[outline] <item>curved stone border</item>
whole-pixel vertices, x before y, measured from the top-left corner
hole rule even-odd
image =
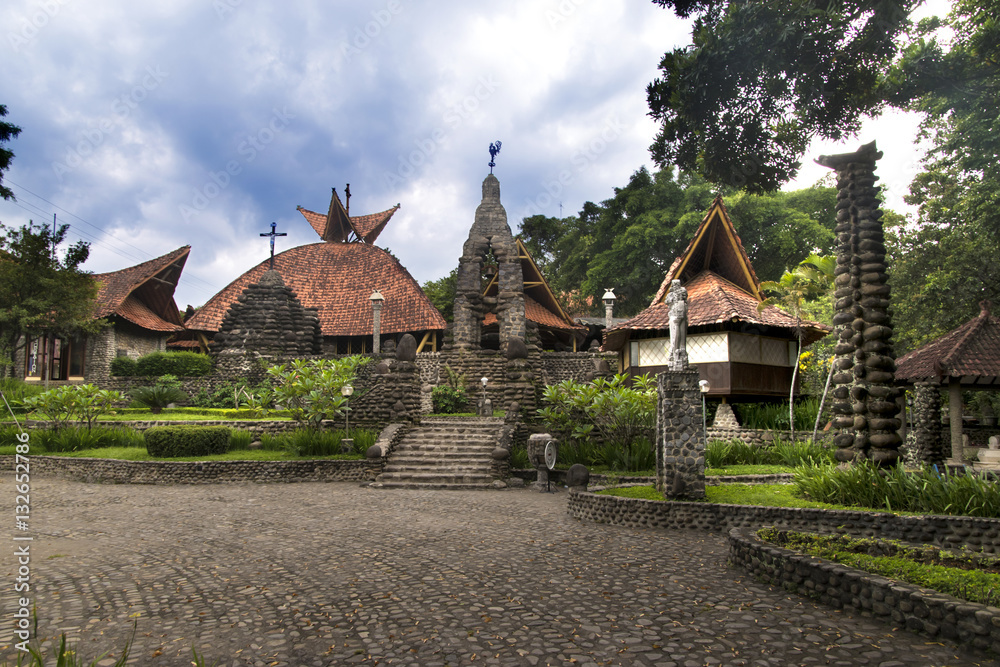
[[[569,493],[568,510],[570,515],[583,520],[633,527],[650,528],[693,529],[722,532],[735,528],[756,529],[763,526],[774,526],[783,529],[899,540],[904,542],[932,544],[942,548],[958,548],[963,546],[989,553],[1000,553],[1000,519],[948,516],[899,516],[885,512],[749,506],[677,501],[657,501],[596,494],[588,492]]]
[[[805,595],[837,608],[850,608],[904,626],[909,630],[935,638],[942,637],[964,643],[971,643],[975,648],[1000,653],[1000,608],[969,602],[928,589],[905,583],[773,545],[757,537],[753,529],[734,528],[729,532],[730,564],[765,582]]]
[[[294,461],[137,461],[49,456],[30,456],[31,473],[57,476],[84,482],[132,484],[198,484],[221,483],[274,483],[360,481],[372,479],[379,470],[379,461],[329,459]],[[5,469],[13,470],[13,456],[0,456]]]

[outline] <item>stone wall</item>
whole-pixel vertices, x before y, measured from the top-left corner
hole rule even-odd
[[[198,462],[176,461],[128,461],[47,456],[31,456],[32,473],[39,475],[51,475],[89,483],[178,484],[297,482],[312,482],[359,481],[373,479],[378,470],[378,465],[365,460],[257,461],[212,461]],[[0,456],[6,466],[13,469],[13,456]]]
[[[104,383],[110,376],[110,365],[112,360],[119,356],[127,356],[135,359],[146,354],[166,350],[167,334],[156,334],[122,321],[117,322],[97,334],[87,337],[84,367],[84,377],[86,382],[99,384],[104,388]]]
[[[700,393],[698,371],[669,371],[656,375],[658,395],[655,444],[657,477],[656,488],[669,497],[686,498],[705,498],[705,450],[706,444],[702,427],[702,403]]]
[[[792,440],[791,431],[787,430],[752,429],[738,428],[718,428],[708,427],[707,432],[708,441],[719,440],[727,441],[737,439],[749,444],[760,446],[770,445],[777,440],[788,442]],[[812,436],[812,430],[795,432],[795,442],[805,442],[810,440]],[[821,441],[830,439],[830,434],[820,431],[818,437]]]
[[[899,540],[916,544],[925,543],[944,548],[958,548],[964,545],[973,550],[1000,554],[1000,519],[942,516],[902,516],[877,512],[729,505],[693,502],[677,502],[634,499],[585,492],[569,494],[568,513],[577,518],[594,522],[644,528],[695,529],[713,532],[727,532],[733,528],[757,529],[764,526],[773,526],[784,529]]]
[[[852,609],[936,639],[940,637],[1000,653],[1000,609],[957,599],[951,596],[782,548],[761,540],[750,529],[733,529],[729,534],[729,563],[744,570],[755,578],[791,591],[801,593],[838,609]]]
[[[613,352],[602,353],[596,352],[556,352],[542,351],[540,357],[540,363],[538,373],[543,385],[552,385],[570,379],[577,381],[586,381],[588,377],[598,373],[598,363],[602,360],[607,362],[611,374],[617,373],[618,365],[618,354]]]

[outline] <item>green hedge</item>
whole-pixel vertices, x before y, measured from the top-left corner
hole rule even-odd
[[[137,375],[137,364],[136,360],[130,357],[124,356],[115,358],[111,361],[110,368],[110,375],[115,376],[129,377]]]
[[[223,426],[159,426],[145,430],[144,435],[147,451],[150,456],[160,457],[203,456],[226,453],[229,448],[231,429]]]
[[[179,377],[188,377],[209,375],[212,371],[212,361],[210,356],[184,351],[182,352],[155,352],[140,357],[136,362],[136,368],[135,375],[153,377],[159,377],[165,375],[173,375]]]

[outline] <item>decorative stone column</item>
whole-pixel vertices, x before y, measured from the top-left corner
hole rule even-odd
[[[835,271],[835,313],[833,321],[838,339],[835,349],[833,404],[836,456],[840,462],[867,458],[882,466],[894,465],[899,458],[899,421],[896,417],[898,391],[894,384],[895,359],[891,339],[893,331],[888,311],[890,291],[887,281],[884,240],[876,181],[875,164],[882,155],[871,142],[853,153],[819,157],[816,162],[837,171],[837,265]]]
[[[370,300],[372,304],[373,312],[373,354],[376,355],[380,354],[380,337],[381,333],[380,324],[380,316],[382,307],[384,303],[384,296],[377,290],[373,290]]]
[[[941,437],[941,417],[940,386],[930,383],[916,383],[913,402],[914,444],[914,456],[918,461],[928,464],[940,464],[945,460]]]
[[[657,375],[658,401],[656,431],[656,488],[669,498],[689,498],[696,499],[705,497],[705,442],[702,427],[701,404],[698,371],[668,371]]]

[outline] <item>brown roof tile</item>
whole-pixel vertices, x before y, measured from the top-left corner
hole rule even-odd
[[[360,239],[370,244],[375,242],[395,212],[401,207],[397,205],[385,211],[361,216],[350,216],[350,224]],[[325,240],[343,240],[341,239],[327,239],[327,216],[304,208],[300,206],[298,210],[318,235]]]
[[[178,331],[184,329],[172,296],[190,250],[190,246],[184,246],[160,257],[118,271],[94,275],[94,279],[99,282],[97,317],[120,316],[142,327],[156,331]]]
[[[525,294],[525,315],[526,319],[546,327],[568,331],[583,331],[584,327],[574,324],[569,324],[561,317],[550,310],[527,294]],[[496,323],[498,321],[495,313],[489,312],[484,316],[483,324],[488,325]]]
[[[346,336],[369,335],[373,332],[372,309],[369,297],[374,289],[378,289],[386,299],[380,316],[382,333],[394,333],[445,329],[445,321],[407,271],[387,252],[375,246],[366,244],[321,242],[290,249],[274,256],[274,266],[286,284],[294,290],[305,307],[318,309],[322,333],[326,336]],[[265,260],[241,276],[209,300],[186,324],[189,329],[214,332],[218,330],[226,311],[247,286],[260,280],[267,268],[270,260]]]
[[[795,326],[795,318],[774,306],[769,306],[758,312],[757,306],[760,302],[735,284],[710,271],[702,271],[685,285],[688,292],[688,327],[722,324],[728,322],[761,325],[792,330]],[[608,332],[608,349],[618,349],[625,341],[628,330],[636,329],[649,330],[669,330],[669,307],[661,301],[654,304],[632,319]],[[804,344],[808,345],[827,334],[831,328],[819,323],[805,320],[801,322],[804,332]]]
[[[944,377],[969,377],[992,378],[995,383],[1000,376],[1000,320],[990,315],[990,303],[983,301],[979,315],[956,329],[898,359],[895,376],[898,381],[915,381],[936,379]]]

